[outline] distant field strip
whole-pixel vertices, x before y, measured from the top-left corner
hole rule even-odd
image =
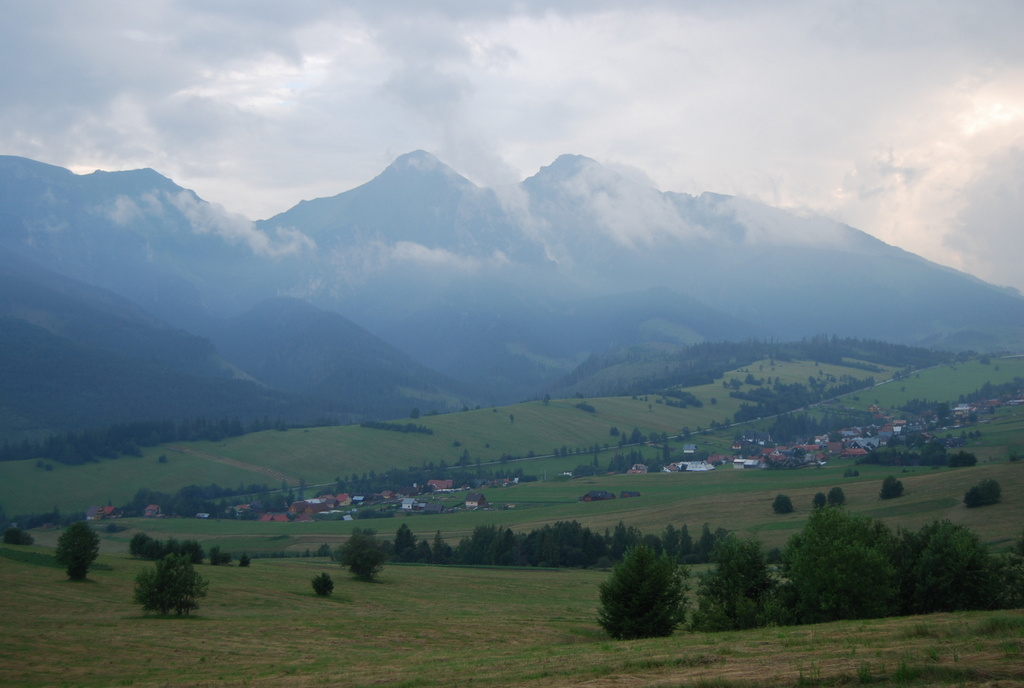
[[[299,480],[286,475],[278,470],[245,462],[235,459],[216,455],[206,452],[186,447],[168,445],[167,450],[191,455],[203,459],[262,474],[272,478],[276,481],[284,481],[291,486],[299,486]]]

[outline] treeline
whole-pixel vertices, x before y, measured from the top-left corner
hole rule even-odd
[[[365,421],[360,424],[360,427],[372,429],[391,431],[405,433],[418,433],[432,435],[433,431],[431,428],[424,426],[411,423],[402,424],[398,423],[375,421]]]
[[[712,531],[706,523],[697,539],[691,536],[686,525],[677,528],[670,523],[661,534],[644,534],[638,529],[620,521],[612,531],[596,532],[574,521],[562,521],[523,533],[515,533],[511,529],[493,525],[477,526],[471,535],[460,540],[455,547],[448,546],[438,530],[432,542],[424,539],[417,542],[406,524],[400,526],[393,541],[384,544],[392,561],[402,562],[459,565],[587,568],[594,567],[606,568],[621,560],[627,550],[640,544],[644,544],[682,564],[707,563],[716,545],[730,535],[722,528]]]
[[[842,507],[825,507],[813,510],[803,531],[791,537],[781,554],[781,566],[775,571],[756,541],[731,537],[718,544],[711,557],[714,566],[698,583],[697,606],[691,617],[690,628],[699,631],[737,630],[769,625],[790,625],[932,613],[1020,607],[1024,602],[1024,535],[1007,556],[993,556],[973,531],[949,521],[937,521],[916,531],[892,530],[880,521],[847,512]]]
[[[216,441],[271,429],[285,430],[289,427],[281,420],[255,419],[245,425],[237,418],[213,420],[199,417],[176,422],[170,420],[158,421],[136,421],[111,425],[97,429],[53,434],[42,440],[33,441],[26,439],[16,443],[5,442],[0,449],[0,461],[11,461],[41,458],[68,465],[79,465],[105,458],[117,458],[121,456],[141,456],[141,447],[150,447],[173,442]]]

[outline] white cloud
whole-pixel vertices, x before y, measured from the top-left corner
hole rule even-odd
[[[195,232],[201,234],[215,234],[231,244],[244,244],[257,255],[275,257],[300,254],[306,251],[315,249],[316,245],[312,239],[296,229],[287,227],[276,227],[276,237],[271,237],[257,229],[254,223],[240,215],[228,212],[219,205],[201,202],[190,192],[182,191],[175,194],[166,194],[167,200],[186,217]]]

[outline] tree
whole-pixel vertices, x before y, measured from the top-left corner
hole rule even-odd
[[[845,495],[841,487],[836,486],[836,487],[831,488],[827,496],[827,504],[830,506],[844,506],[846,500]]]
[[[3,540],[3,544],[22,545],[30,545],[34,543],[34,539],[31,534],[21,528],[12,526],[8,528],[4,531]]]
[[[415,556],[416,544],[415,537],[407,524],[402,523],[397,530],[392,550],[392,556],[393,560],[403,562],[410,562],[414,560]]]
[[[896,558],[900,576],[902,613],[907,615],[985,609],[1000,606],[1001,588],[997,564],[977,535],[964,526],[945,520],[933,522],[915,533],[902,532]]]
[[[824,492],[818,492],[813,496],[812,504],[814,509],[819,509],[825,507],[827,503],[827,498]]]
[[[779,514],[787,514],[793,512],[793,505],[790,497],[784,494],[779,494],[775,499],[772,506],[774,513]]]
[[[346,543],[339,547],[338,558],[342,566],[347,566],[353,575],[362,580],[372,581],[381,570],[387,557],[382,546],[376,539],[372,530],[355,529]]]
[[[315,592],[319,596],[328,596],[332,594],[334,587],[331,577],[326,573],[321,573],[320,575],[313,578],[312,581],[312,586]]]
[[[70,525],[58,539],[55,558],[58,563],[66,568],[68,577],[72,580],[84,580],[91,565],[97,557],[99,552],[99,537],[85,521],[78,521]]]
[[[698,585],[697,597],[698,607],[691,618],[691,626],[694,630],[707,631],[737,630],[756,627],[765,623],[765,611],[775,587],[765,556],[759,543],[753,540],[743,540],[731,535],[716,544],[710,560],[717,566],[702,577]]]
[[[967,491],[963,499],[964,504],[969,508],[995,504],[1000,501],[1001,491],[999,483],[992,479],[986,479],[981,482]]]
[[[884,524],[836,507],[824,507],[812,511],[804,530],[790,538],[783,554],[783,576],[788,582],[780,592],[780,613],[792,616],[779,622],[816,623],[845,619],[875,618],[889,615],[896,607],[897,572],[892,560],[896,539]]]
[[[902,496],[904,489],[902,482],[891,475],[883,480],[880,496],[881,499],[890,499]]]
[[[229,565],[232,560],[232,556],[230,552],[222,552],[219,546],[215,546],[210,549],[209,554],[210,564],[215,566],[222,565]]]
[[[195,571],[191,558],[186,554],[168,554],[163,558],[157,561],[154,569],[148,569],[139,573],[135,580],[134,601],[142,606],[144,611],[151,611],[166,615],[173,611],[178,615],[188,615],[192,610],[199,609],[198,600],[206,596],[208,581],[204,579]]]
[[[238,565],[240,567],[248,567],[252,561],[245,551],[239,556]]]
[[[615,639],[629,639],[668,636],[685,620],[688,571],[666,555],[658,556],[647,546],[640,544],[629,549],[621,562],[615,566],[609,579],[599,586],[600,607],[598,617],[599,624]]]

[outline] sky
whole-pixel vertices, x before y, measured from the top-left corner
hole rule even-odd
[[[24,156],[82,173],[150,167],[212,202],[255,221],[282,212],[301,200],[333,195],[367,182],[403,153],[426,149],[479,185],[498,187],[515,184],[565,153],[580,154],[645,179],[661,191],[730,193],[810,215],[823,214],[933,261],[1024,292],[1024,39],[1024,3],[1014,0],[789,1],[579,0],[397,0],[386,2],[161,0],[0,2],[0,154]]]

